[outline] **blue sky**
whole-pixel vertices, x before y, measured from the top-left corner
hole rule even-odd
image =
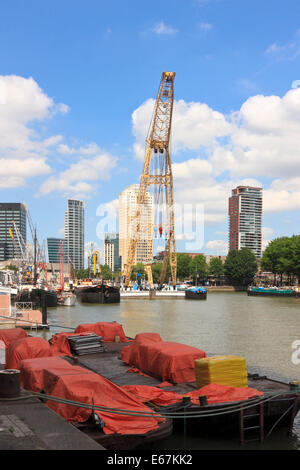
[[[264,187],[264,242],[280,235],[298,233],[300,201],[299,151],[300,121],[300,90],[296,82],[300,77],[300,3],[293,0],[265,2],[253,0],[195,0],[135,1],[67,0],[21,1],[12,0],[1,7],[0,49],[0,201],[26,201],[41,238],[61,235],[67,197],[80,197],[86,201],[86,242],[97,241],[96,227],[100,220],[96,213],[98,206],[115,207],[119,192],[127,186],[138,182],[142,167],[144,139],[161,75],[164,70],[175,71],[175,105],[172,142],[175,186],[175,201],[182,205],[199,204],[204,210],[203,240],[196,249],[207,254],[225,254],[227,242],[227,201],[231,188],[238,184],[258,184]],[[189,250],[184,241],[177,241],[180,250]]]

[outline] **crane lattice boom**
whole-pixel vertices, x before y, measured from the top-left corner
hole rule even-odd
[[[125,267],[125,285],[129,285],[133,265],[135,261],[137,244],[141,229],[141,225],[147,192],[148,186],[153,184],[157,186],[160,193],[164,191],[165,203],[166,204],[167,232],[165,253],[161,273],[161,283],[165,279],[168,261],[170,259],[172,282],[174,286],[176,283],[176,272],[177,268],[176,255],[176,246],[174,228],[174,210],[173,179],[169,147],[170,143],[170,139],[174,97],[174,84],[175,72],[163,72],[158,93],[156,100],[150,132],[146,140],[147,144],[143,170],[140,181],[139,190],[137,198],[137,208],[130,234],[130,240],[126,266]],[[159,162],[154,170],[151,166],[152,156],[153,152],[160,155]]]

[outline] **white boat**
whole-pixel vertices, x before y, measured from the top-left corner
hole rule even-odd
[[[70,292],[62,292],[62,293],[58,295],[58,304],[62,306],[74,306],[76,303],[76,297],[74,293]]]

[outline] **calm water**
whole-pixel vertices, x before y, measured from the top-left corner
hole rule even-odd
[[[208,301],[174,300],[121,300],[121,304],[103,305],[78,304],[74,307],[60,307],[48,310],[48,321],[52,326],[47,335],[47,339],[55,333],[64,330],[56,326],[75,327],[81,323],[91,323],[99,321],[116,321],[122,324],[126,335],[132,337],[141,332],[158,332],[164,340],[180,342],[217,354],[233,354],[245,356],[250,367],[260,366],[265,373],[275,377],[279,376],[300,380],[300,365],[294,365],[291,360],[293,341],[300,340],[300,299],[289,298],[249,297],[244,293],[208,293]],[[238,440],[210,440],[187,437],[185,443],[182,437],[175,436],[161,444],[161,448],[170,449],[230,449],[239,448]],[[263,446],[249,443],[246,448],[283,449],[300,449],[300,412],[296,418],[293,437],[287,437],[285,431],[274,431]]]

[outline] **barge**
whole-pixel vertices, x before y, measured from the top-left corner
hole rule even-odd
[[[177,343],[165,342],[155,333],[137,335],[135,339],[126,337],[121,325],[114,322],[100,322],[95,324],[78,325],[74,333],[57,333],[48,343],[41,338],[31,338],[38,342],[43,342],[38,349],[44,349],[44,356],[31,360],[26,347],[24,357],[18,343],[18,355],[14,357],[13,368],[20,368],[24,389],[39,393],[54,411],[106,448],[113,450],[146,448],[154,443],[171,435],[173,428],[203,436],[222,436],[230,433],[239,435],[241,444],[245,443],[245,434],[253,432],[259,441],[263,442],[264,436],[276,427],[286,427],[291,431],[294,419],[300,408],[300,384],[270,378],[260,373],[248,373],[248,386],[242,389],[213,384],[199,389],[193,370],[196,358],[205,358],[206,352]],[[131,422],[133,414],[140,416],[141,422],[124,431],[124,426]],[[149,419],[157,420],[157,424],[151,429],[145,419],[145,409]],[[72,346],[79,336],[83,345],[75,351]],[[143,336],[159,347],[148,348]],[[142,361],[135,364],[132,358],[132,351]],[[60,397],[61,403],[55,403],[50,397]],[[116,415],[109,415],[111,409],[117,411]],[[109,432],[104,432],[105,426],[109,426]],[[89,406],[89,410],[83,408],[85,403]],[[98,344],[98,351],[95,347],[95,340]],[[140,424],[141,430],[135,432]]]
[[[75,293],[78,300],[84,303],[99,303],[103,304],[112,303],[120,303],[120,289],[116,287],[103,284],[95,286],[89,286],[79,287],[75,288]]]
[[[207,298],[207,289],[202,287],[192,287],[194,288],[187,289],[185,292],[185,298],[191,300],[206,300]]]
[[[57,294],[55,291],[36,288],[24,288],[18,292],[16,298],[16,302],[31,302],[34,308],[42,307],[43,300],[43,296],[47,297],[46,298],[46,307],[57,307]]]

